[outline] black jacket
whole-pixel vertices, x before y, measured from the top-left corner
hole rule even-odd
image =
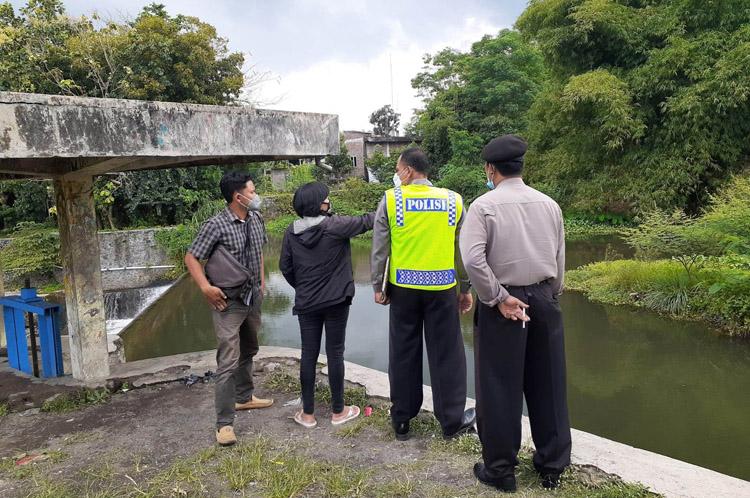
[[[372,229],[374,220],[374,212],[360,216],[332,216],[315,225],[295,233],[295,223],[289,226],[284,235],[279,264],[280,270],[288,282],[295,290],[294,314],[308,313],[345,302],[350,302],[355,293],[351,257],[350,238]]]

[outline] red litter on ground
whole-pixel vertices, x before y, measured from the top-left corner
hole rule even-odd
[[[369,417],[373,414],[372,413],[373,410],[371,406],[367,406],[366,408],[365,406],[364,413],[365,417]]]

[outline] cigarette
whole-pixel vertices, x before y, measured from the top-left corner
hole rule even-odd
[[[526,316],[525,308],[522,308],[523,317],[525,318]],[[522,320],[522,328],[526,329],[525,328],[525,320]]]

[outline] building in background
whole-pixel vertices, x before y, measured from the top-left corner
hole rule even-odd
[[[343,133],[347,149],[354,168],[350,176],[364,179],[367,181],[376,181],[368,171],[366,167],[366,160],[374,154],[376,150],[380,149],[386,157],[390,157],[392,153],[396,153],[412,143],[420,143],[421,139],[401,136],[388,137],[382,136],[376,136],[369,132],[355,131],[344,131]]]

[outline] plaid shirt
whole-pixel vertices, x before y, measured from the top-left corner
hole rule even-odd
[[[227,207],[227,208],[206,221],[201,228],[188,251],[198,260],[207,260],[217,244],[221,244],[242,264],[249,269],[254,278],[253,287],[259,288],[261,283],[261,265],[262,247],[268,240],[263,219],[258,211],[249,211],[247,219],[243,220],[239,218]]]

